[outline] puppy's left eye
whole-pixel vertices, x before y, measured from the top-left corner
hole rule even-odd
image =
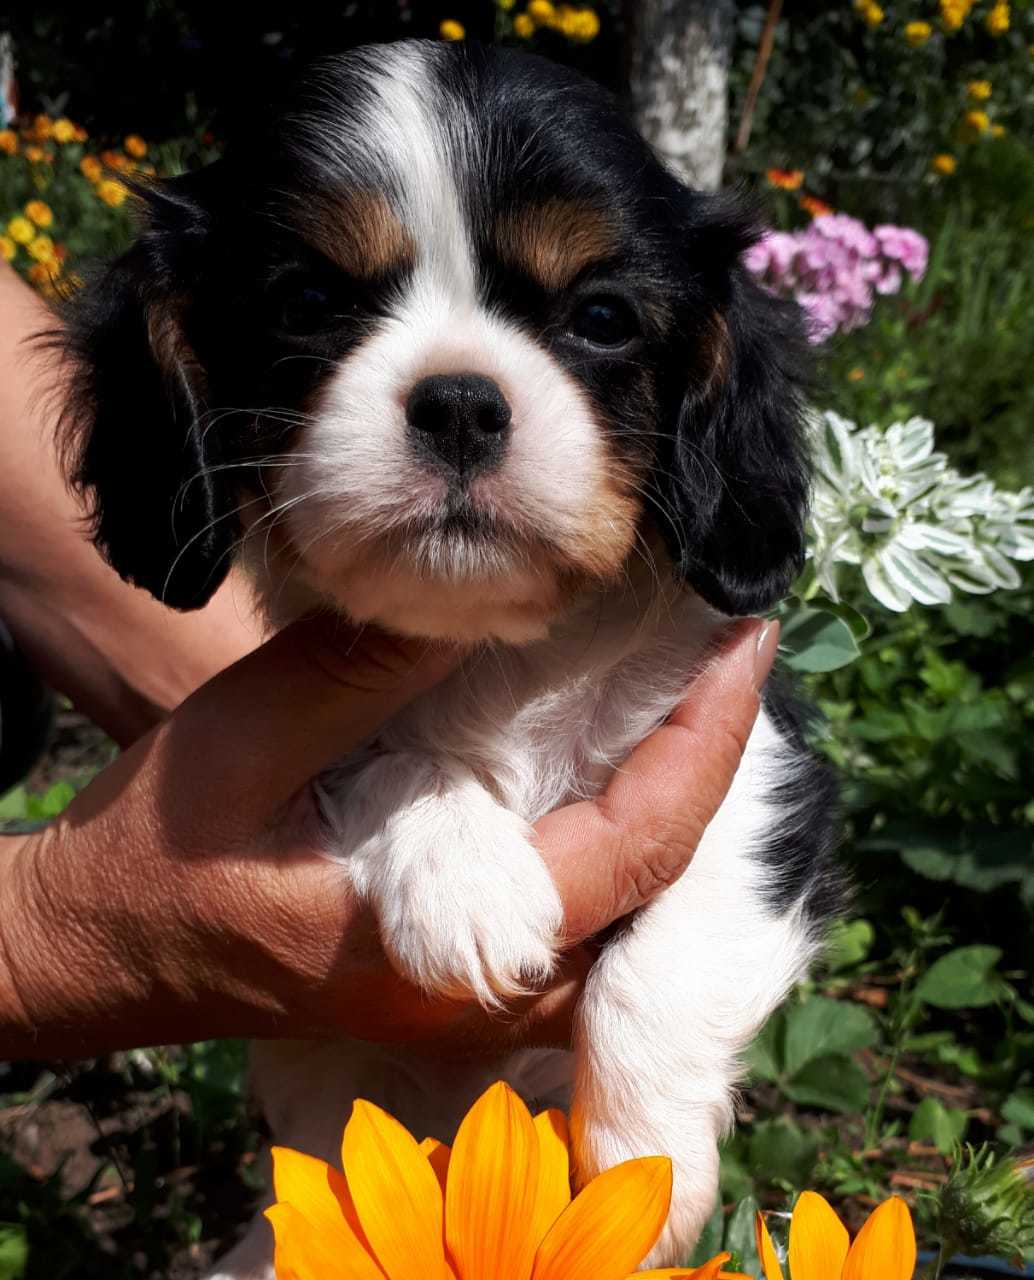
[[[580,302],[571,317],[568,327],[571,334],[597,346],[613,348],[623,346],[639,334],[639,326],[637,316],[631,307],[620,298],[610,295],[596,295]]]

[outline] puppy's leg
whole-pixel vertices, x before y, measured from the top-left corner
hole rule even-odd
[[[606,946],[589,979],[580,1013],[572,1126],[579,1181],[636,1155],[666,1154],[674,1161],[674,1192],[668,1224],[648,1262],[653,1267],[684,1264],[717,1196],[718,1140],[732,1126],[734,1087],[740,1074],[739,1056],[807,967],[819,934],[812,917],[813,879],[791,886],[770,863],[775,832],[780,843],[794,836],[799,813],[787,806],[785,786],[765,801],[763,781],[780,762],[747,757],[727,801],[706,832],[689,869],[679,881],[634,918],[625,931]],[[762,738],[770,736],[770,725],[759,724]]]
[[[472,993],[488,1006],[549,976],[562,917],[561,904],[551,878],[529,838],[530,827],[496,800],[460,762],[404,752],[377,756],[340,780],[326,782],[325,811],[332,827],[332,849],[348,868],[358,890],[371,901],[378,916],[385,950],[401,973],[428,991],[443,994]]]

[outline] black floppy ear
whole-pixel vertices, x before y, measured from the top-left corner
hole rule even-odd
[[[226,575],[231,548],[238,533],[234,499],[216,464],[215,442],[205,438],[206,379],[184,331],[184,319],[205,227],[204,213],[179,181],[139,191],[147,207],[147,222],[136,243],[66,306],[66,332],[57,336],[72,360],[61,431],[71,481],[89,497],[94,541],[120,575],[174,608],[189,610],[204,605]]]
[[[677,425],[659,469],[661,523],[670,551],[688,582],[711,606],[731,616],[764,612],[784,596],[803,566],[805,550],[804,526],[809,492],[809,466],[804,434],[802,390],[809,357],[798,305],[775,298],[755,283],[738,259],[753,235],[745,217],[739,228],[724,226],[716,247],[732,255],[732,263],[706,285],[708,296],[719,299],[709,321],[695,377],[679,408]]]

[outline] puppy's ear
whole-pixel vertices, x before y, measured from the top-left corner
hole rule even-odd
[[[741,615],[766,611],[785,594],[803,566],[810,472],[804,437],[802,390],[809,359],[798,305],[777,299],[757,285],[739,262],[743,251],[754,237],[750,214],[724,213],[712,230],[698,233],[696,256],[710,262],[703,295],[716,300],[700,351],[690,363],[696,366],[658,469],[662,529],[671,553],[686,579],[707,602],[725,614]]]
[[[201,208],[181,180],[138,192],[147,206],[147,222],[136,243],[66,305],[66,331],[53,337],[71,357],[61,427],[63,451],[72,483],[89,497],[94,541],[119,574],[174,608],[188,610],[204,605],[226,575],[230,552],[238,532],[234,498],[218,466],[213,432],[205,433],[206,390],[204,373],[184,332],[184,320],[206,226]]]

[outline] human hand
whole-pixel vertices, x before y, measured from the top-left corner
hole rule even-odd
[[[382,723],[457,665],[460,654],[321,619],[296,624],[204,685],[165,722],[103,771],[52,827],[14,843],[0,887],[0,920],[6,964],[0,968],[0,1053],[79,1056],[117,1047],[224,1036],[358,1037],[463,1044],[566,1043],[575,1001],[595,953],[587,940],[678,878],[730,785],[758,709],[759,693],[774,657],[778,628],[740,622],[670,720],[635,750],[600,796],[556,811],[537,823],[538,846],[565,903],[566,945],[553,981],[499,1018],[465,1001],[431,1001],[387,964],[370,911],[355,900],[340,867],[324,858],[312,778],[367,739]]]

